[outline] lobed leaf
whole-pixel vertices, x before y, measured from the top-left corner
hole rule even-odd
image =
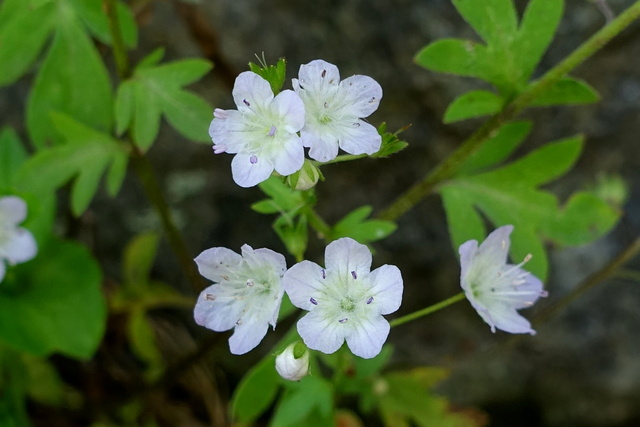
[[[488,44],[499,46],[507,47],[515,36],[517,28],[517,21],[516,12],[512,0],[453,0],[453,3],[458,11],[463,17],[485,41]]]
[[[397,225],[391,221],[377,220],[367,220],[372,211],[372,206],[364,206],[355,209],[333,226],[330,237],[332,241],[341,237],[350,237],[363,244],[383,239],[395,231]]]

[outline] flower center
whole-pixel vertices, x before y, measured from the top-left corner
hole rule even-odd
[[[356,309],[356,305],[355,301],[351,298],[350,297],[346,297],[341,300],[339,305],[341,310],[344,312],[352,312]]]

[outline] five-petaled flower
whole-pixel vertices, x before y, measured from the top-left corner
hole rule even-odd
[[[529,321],[520,315],[516,310],[532,306],[539,297],[547,296],[547,292],[543,290],[543,284],[539,279],[520,267],[530,259],[528,255],[523,262],[517,265],[506,264],[510,243],[509,236],[513,229],[512,225],[506,225],[494,230],[479,247],[477,241],[471,240],[462,244],[459,249],[461,268],[461,285],[467,298],[478,313],[491,328],[494,333],[496,328],[511,333],[526,333],[535,334]]]
[[[400,271],[396,266],[384,265],[370,272],[372,255],[367,247],[350,238],[341,238],[329,244],[325,252],[325,268],[306,260],[295,265],[286,272],[283,279],[285,289],[293,304],[310,312],[297,322],[297,329],[304,342],[309,348],[326,353],[332,353],[339,349],[346,340],[348,346],[355,355],[365,358],[375,357],[381,350],[390,330],[390,325],[382,315],[392,313],[399,308],[402,296],[403,284]]]
[[[289,175],[301,169],[304,158],[304,151],[301,140],[297,133],[303,127],[305,120],[305,111],[303,103],[299,96],[290,90],[284,90],[275,97],[269,83],[257,74],[248,71],[240,74],[236,79],[232,94],[238,110],[215,109],[209,132],[214,144],[213,148],[216,155],[224,152],[236,154],[232,162],[232,173],[234,181],[242,187],[252,187],[269,178],[274,169],[282,175]]]
[[[11,265],[28,261],[34,258],[37,252],[37,244],[32,234],[27,230],[18,226],[27,217],[27,206],[23,199],[16,196],[7,196],[0,198],[0,283],[4,278],[6,271],[5,261]]]
[[[339,148],[351,154],[372,154],[378,151],[381,145],[381,138],[375,127],[360,119],[370,115],[377,109],[382,96],[382,87],[369,76],[355,75],[341,81],[337,66],[321,60],[315,60],[300,66],[298,79],[293,79],[293,87],[304,103],[306,112],[306,122],[301,131],[302,141],[305,147],[310,147],[309,156],[317,161],[326,162],[335,158]]]
[[[282,277],[286,269],[286,262],[284,256],[269,249],[264,248],[255,250],[245,244],[240,255],[229,249],[221,247],[212,248],[204,251],[195,259],[201,275],[215,283],[202,291],[194,309],[194,318],[197,323],[218,332],[235,329],[229,340],[230,349],[232,354],[243,354],[255,348],[265,336],[270,324],[275,328],[280,306],[284,292]]]

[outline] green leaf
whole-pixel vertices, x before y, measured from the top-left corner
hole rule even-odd
[[[154,233],[144,233],[138,235],[128,243],[125,249],[123,264],[123,277],[127,290],[132,290],[141,295],[146,292],[150,273],[157,252],[159,240],[159,236]]]
[[[15,132],[12,128],[6,127],[0,133],[0,194],[8,192],[14,185],[15,178],[19,169],[27,158],[27,154],[22,143]]]
[[[495,134],[482,145],[480,149],[461,164],[458,169],[457,175],[467,175],[497,164],[507,158],[524,140],[530,132],[532,127],[531,122],[525,121],[514,121],[506,124],[499,128]]]
[[[604,203],[597,203],[590,199],[587,204],[581,195],[577,201],[569,202],[565,213],[559,208],[557,199],[552,193],[536,188],[551,181],[566,172],[576,160],[582,148],[582,137],[575,137],[544,146],[521,159],[498,169],[476,175],[457,177],[441,188],[454,248],[470,239],[482,240],[484,232],[477,209],[483,213],[496,227],[510,223],[515,227],[512,237],[512,255],[515,262],[530,254],[534,255],[526,268],[544,281],[547,273],[547,260],[542,239],[545,236],[560,243],[570,243],[570,239],[562,234],[563,227],[571,227],[577,241],[585,242],[599,237],[611,227],[620,214]],[[589,206],[594,209],[590,211],[580,211],[584,218],[576,222],[577,208],[573,205],[579,202],[580,207]]]
[[[487,55],[486,50],[486,46],[467,40],[455,39],[441,39],[425,47],[416,55],[415,60],[418,64],[430,70],[464,76],[475,77],[490,81],[493,74],[490,67],[488,67],[484,59]]]
[[[519,73],[521,81],[528,80],[551,42],[558,26],[562,15],[564,2],[563,0],[530,0],[524,13],[516,39],[513,44],[512,49],[516,58],[515,63],[519,64]]]
[[[569,77],[565,77],[558,81],[536,98],[530,105],[535,106],[566,105],[575,104],[585,104],[597,102],[601,99],[595,89],[585,82],[581,80]]]
[[[43,148],[48,141],[61,142],[50,118],[50,111],[62,112],[91,127],[104,132],[110,132],[113,113],[111,87],[107,71],[93,44],[75,15],[66,7],[60,6],[58,12],[55,16],[57,27],[53,42],[38,74],[28,100],[27,111],[27,127],[33,143],[39,148]]]
[[[280,386],[281,380],[275,369],[275,361],[273,356],[268,356],[251,368],[249,372],[245,375],[236,389],[233,395],[231,405],[231,412],[235,421],[242,423],[248,423],[256,419],[265,411],[269,408],[275,399]]]
[[[320,376],[306,376],[299,382],[291,382],[287,383],[287,389],[279,401],[274,414],[271,425],[277,427],[308,425],[302,422],[316,409],[321,417],[330,419],[333,411],[333,391],[330,383],[325,379]]]
[[[117,162],[121,163],[127,160],[127,154],[120,144],[108,135],[92,129],[64,114],[52,113],[52,121],[64,139],[64,143],[55,147],[38,152],[25,163],[19,174],[21,189],[39,196],[46,196],[52,193],[73,177],[76,177],[71,194],[71,206],[74,214],[79,215],[85,210],[96,192],[101,177],[110,163]],[[110,191],[115,193],[117,189],[112,181]]]
[[[378,220],[367,220],[372,211],[372,206],[362,206],[349,213],[334,226],[331,232],[331,241],[343,237],[350,237],[359,242],[365,244],[382,239],[394,232],[398,225],[390,221]]]
[[[259,184],[259,188],[267,195],[271,198],[254,203],[251,207],[257,212],[266,214],[275,213],[293,212],[298,210],[306,204],[305,199],[301,191],[292,189],[283,182],[281,178],[273,176]]]
[[[278,94],[280,91],[286,79],[286,60],[281,57],[275,65],[267,65],[263,56],[260,60],[261,64],[260,65],[250,62],[249,67],[251,71],[259,75],[268,81],[274,94]]]
[[[516,11],[515,11],[512,0],[453,0],[454,5],[458,11],[463,17],[486,42],[488,44],[493,44],[497,46],[507,46],[515,36],[517,25]]]
[[[398,135],[408,128],[409,126],[404,127],[393,133],[387,132],[387,125],[383,122],[377,129],[382,138],[381,147],[379,151],[370,156],[374,158],[385,158],[406,148],[409,144],[404,141],[399,139]]]
[[[127,334],[132,350],[137,357],[148,365],[147,374],[147,379],[151,380],[159,374],[164,364],[162,356],[157,346],[154,330],[143,310],[134,310],[129,317],[127,325]]]
[[[307,217],[303,215],[298,216],[297,220],[287,214],[281,216],[274,222],[273,227],[276,232],[286,247],[288,252],[294,256],[297,260],[302,260],[308,244],[308,232]]]
[[[157,136],[161,118],[163,114],[174,128],[189,139],[201,142],[211,142],[207,131],[211,118],[212,109],[204,100],[185,90],[181,87],[199,79],[211,69],[211,64],[205,60],[197,59],[184,60],[153,67],[153,62],[159,59],[161,52],[156,51],[144,60],[136,69],[132,78],[121,87],[116,108],[116,116],[118,120],[118,133],[123,132],[129,124],[133,121],[133,137],[137,146],[144,151],[148,150]],[[134,88],[126,86],[130,83]]]
[[[103,5],[103,0],[71,0],[72,5],[85,24],[100,41],[108,45],[112,45],[112,38],[109,21]],[[116,3],[116,9],[118,18],[118,22],[125,46],[129,48],[134,48],[137,43],[137,26],[133,15],[130,9],[119,0]]]
[[[493,114],[501,110],[504,103],[504,99],[495,93],[483,90],[474,90],[466,93],[457,98],[450,104],[445,113],[443,123],[450,123],[476,117]]]
[[[85,248],[76,243],[53,240],[50,244],[42,248],[34,260],[14,267],[13,274],[7,274],[0,290],[0,338],[13,347],[35,355],[48,355],[56,351],[75,358],[88,359],[94,354],[100,342],[105,329],[106,317],[106,306],[101,289],[101,272],[97,263]]]
[[[6,13],[2,15],[4,19],[0,20],[0,62],[2,69],[0,76],[0,87],[14,82],[28,70],[40,53],[45,42],[51,33],[55,21],[54,4],[48,4],[35,8],[30,7],[26,1],[22,1],[20,8],[13,13]]]

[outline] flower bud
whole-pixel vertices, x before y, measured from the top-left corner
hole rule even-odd
[[[300,342],[298,342],[288,345],[283,352],[276,357],[275,366],[277,371],[282,378],[292,381],[299,381],[309,373],[309,352],[305,345]]]
[[[301,169],[293,174],[287,177],[287,182],[292,189],[299,190],[307,190],[315,186],[318,180],[322,179],[322,175],[318,167],[308,160],[306,158]]]

